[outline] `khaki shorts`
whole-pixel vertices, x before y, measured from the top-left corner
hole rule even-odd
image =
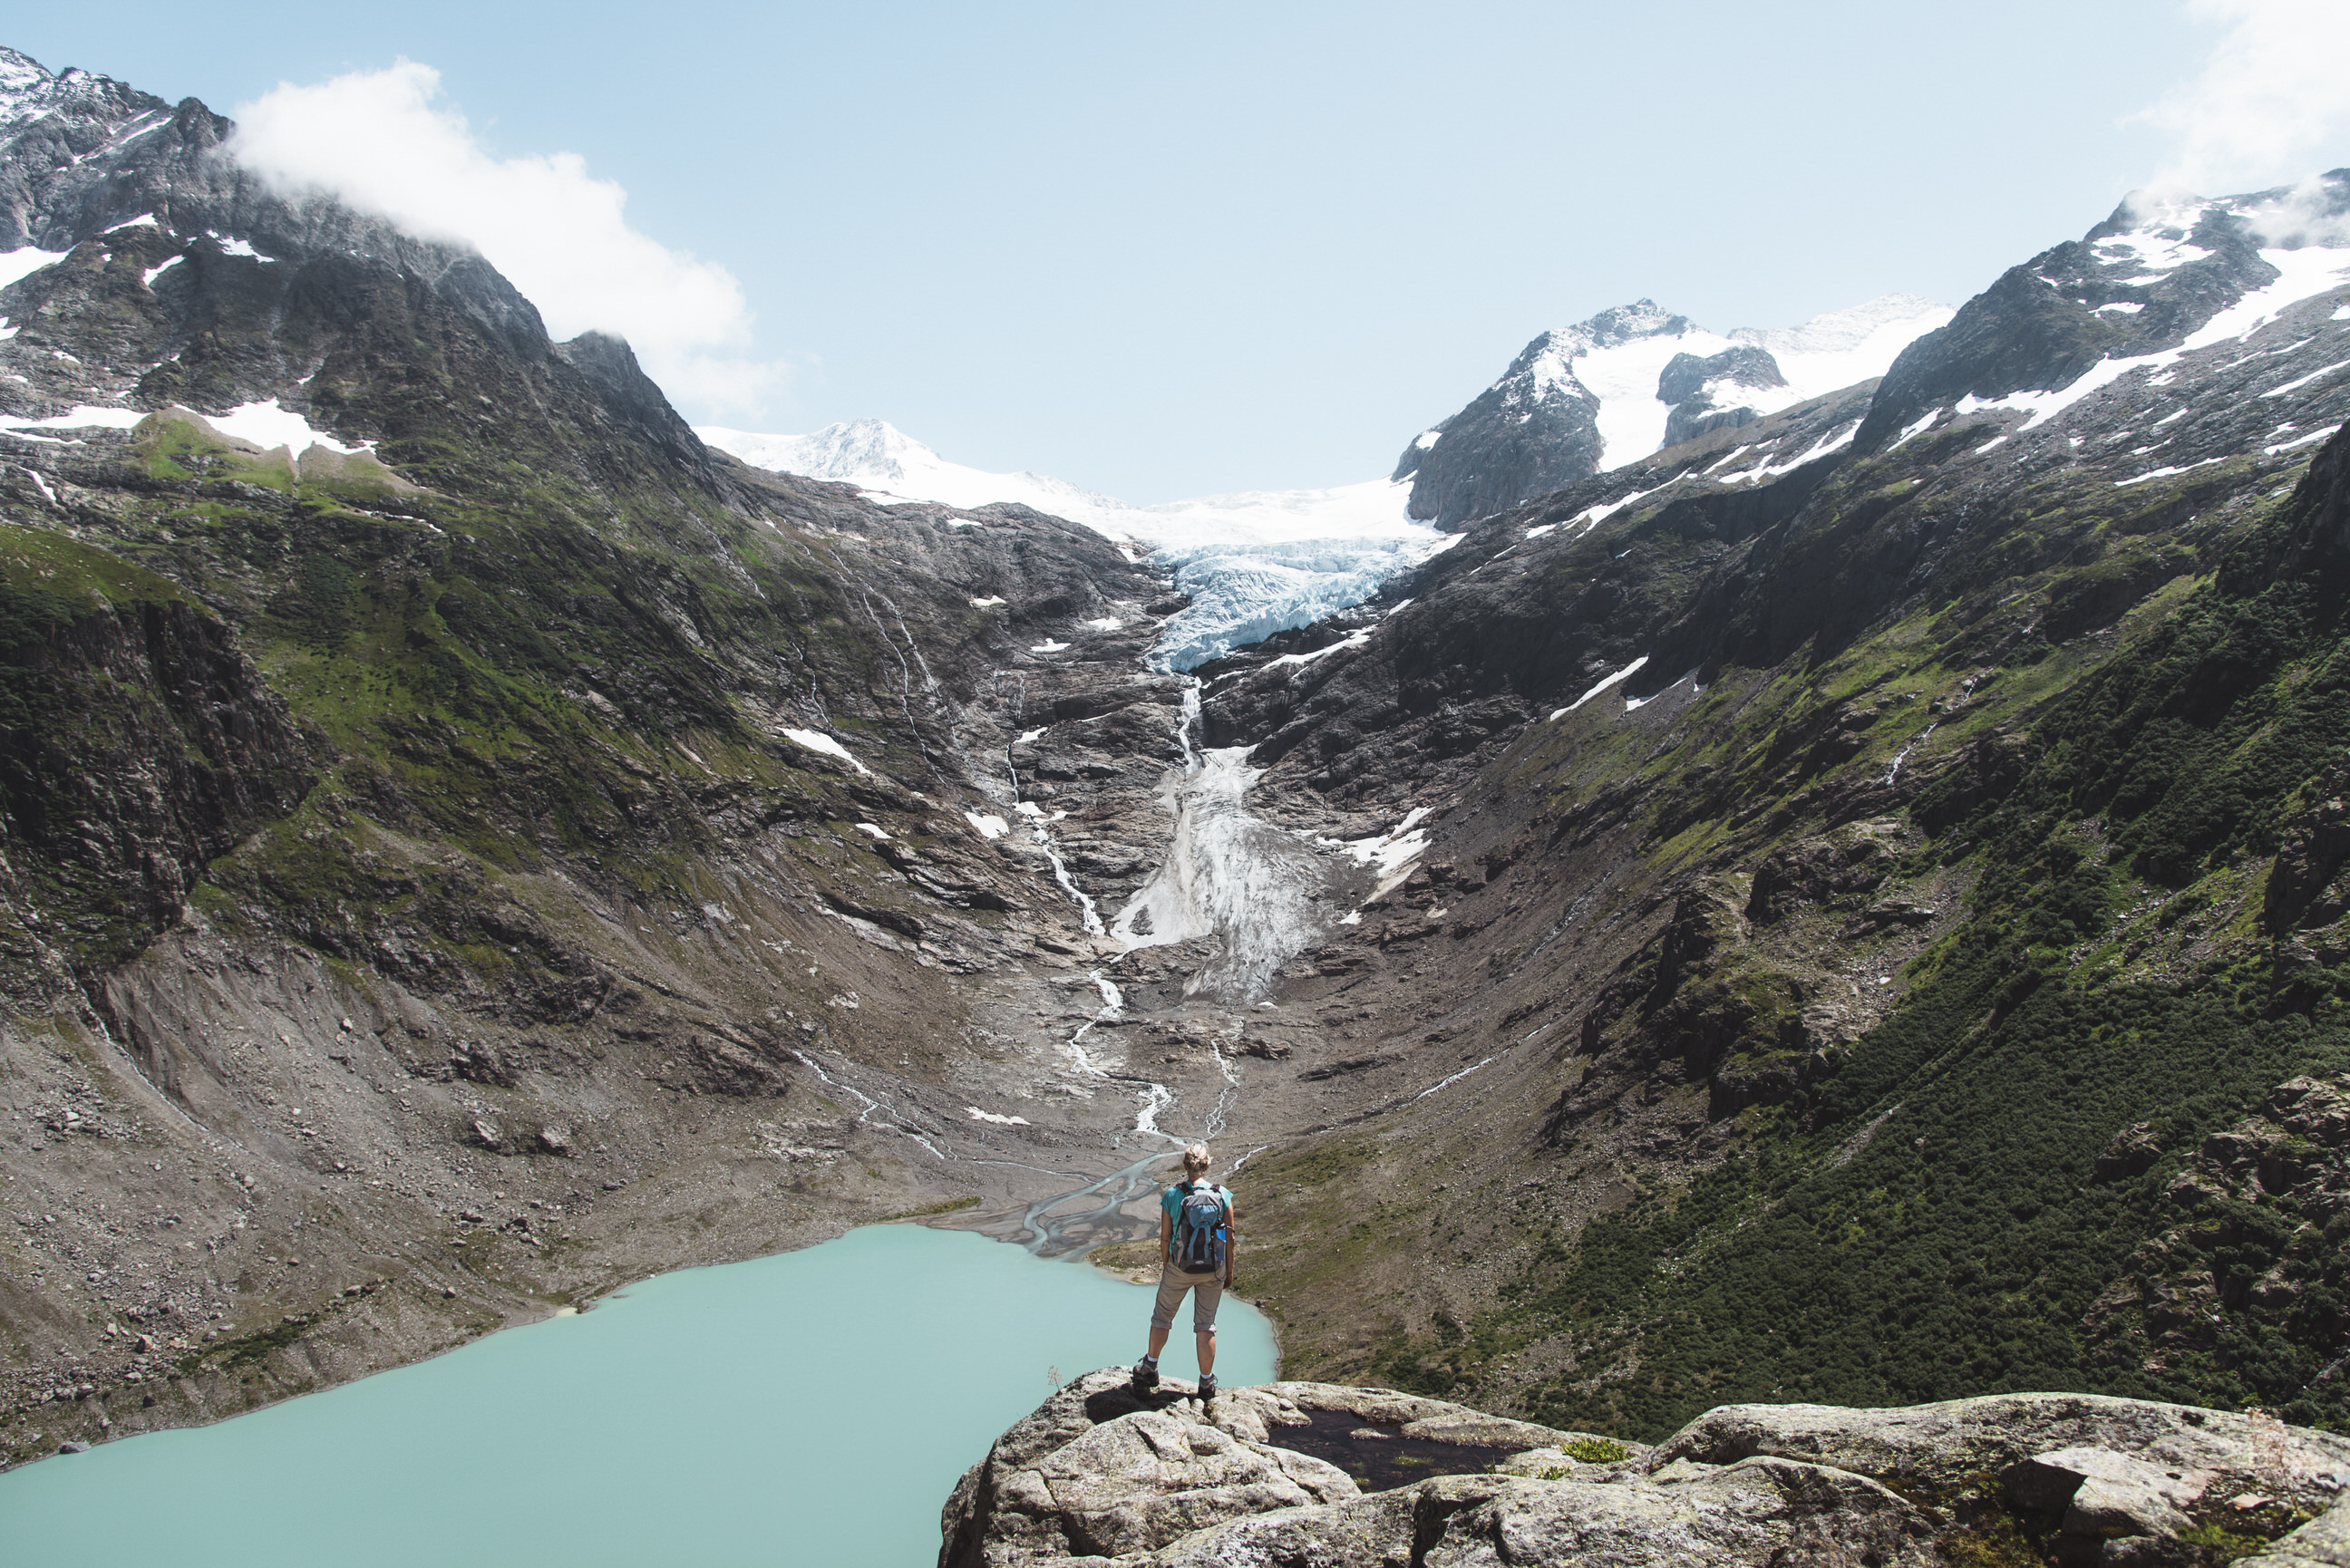
[[[1192,1292],[1192,1324],[1195,1334],[1212,1334],[1223,1285],[1221,1272],[1186,1273],[1163,1263],[1150,1326],[1162,1330],[1170,1328],[1185,1292]]]

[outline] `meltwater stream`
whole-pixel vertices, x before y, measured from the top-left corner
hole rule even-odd
[[[1050,1394],[1052,1380],[1135,1357],[1142,1347],[1151,1293],[1090,1268],[1068,1268],[970,1233],[881,1225],[794,1253],[661,1276],[628,1288],[587,1313],[501,1332],[433,1359],[204,1428],[143,1435],[0,1473],[0,1563],[58,1568],[410,1568],[420,1563],[492,1563],[509,1568],[636,1568],[669,1563],[821,1568],[928,1568],[939,1552],[938,1511],[958,1478],[1001,1430]],[[1269,1380],[1275,1367],[1269,1325],[1243,1303],[1225,1303],[1218,1369],[1228,1386]]]
[[[1280,964],[1328,926],[1329,916],[1316,900],[1331,874],[1309,838],[1261,821],[1245,810],[1245,795],[1261,771],[1247,766],[1248,746],[1201,750],[1192,739],[1201,722],[1201,684],[1187,678],[1176,734],[1183,760],[1160,781],[1159,798],[1174,820],[1169,850],[1158,871],[1122,908],[1109,931],[1130,950],[1212,935],[1221,948],[1187,986],[1241,1002],[1257,998]],[[1024,1247],[1042,1259],[1069,1257],[1149,1229],[1122,1210],[1168,1177],[1169,1148],[1160,1147],[1084,1187],[1034,1201],[1024,1214]],[[1164,1085],[1112,1072],[1087,1048],[1086,1038],[1097,1025],[1120,1016],[1123,996],[1100,969],[1089,976],[1101,993],[1103,1008],[1062,1043],[1076,1070],[1091,1077],[1121,1081],[1137,1090],[1137,1113],[1130,1135],[1170,1146],[1221,1134],[1240,1091],[1240,1076],[1217,1038],[1208,1042],[1222,1081],[1216,1103],[1181,1136],[1159,1125],[1178,1101]]]

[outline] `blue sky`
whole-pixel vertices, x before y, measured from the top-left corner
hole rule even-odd
[[[438,69],[438,111],[459,111],[486,161],[568,152],[626,192],[628,226],[731,275],[740,300],[663,379],[689,418],[781,431],[874,414],[970,465],[1045,472],[1139,503],[1224,490],[1343,483],[1383,473],[1412,434],[1472,396],[1537,331],[1645,295],[1716,328],[1786,324],[1894,289],[1959,302],[2013,263],[2096,222],[2127,189],[2183,168],[2241,190],[2350,161],[2336,96],[2257,136],[2196,136],[2263,109],[2207,94],[2216,49],[2266,21],[2268,60],[2316,51],[2333,7],[2299,0],[2203,0],[2178,5],[1982,1],[1963,8],[1880,4],[1057,5],[214,5],[192,26],[186,7],[118,0],[16,17],[0,38],[57,69],[74,64],[228,112],[275,89],[414,61]],[[2129,119],[2174,94],[2168,123]]]

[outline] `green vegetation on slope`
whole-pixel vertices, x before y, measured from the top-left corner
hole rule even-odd
[[[1973,875],[1965,922],[1912,965],[1908,999],[1829,1075],[1777,1107],[1747,1113],[1744,1147],[1720,1167],[1566,1232],[1534,1222],[1534,1257],[1489,1315],[1385,1341],[1371,1369],[1399,1386],[1467,1392],[1501,1355],[1541,1341],[1569,1353],[1518,1401],[1541,1420],[1655,1438],[1712,1405],[1747,1399],[1898,1404],[2006,1389],[2082,1389],[2232,1407],[2262,1404],[2302,1424],[2350,1427],[2350,1289],[2335,1220],[2340,1156],[2272,1127],[2236,1140],[2283,1171],[2230,1183],[2220,1164],[2233,1127],[2291,1079],[2350,1071],[2350,947],[2333,903],[2279,906],[2272,864],[2300,819],[2350,782],[2350,655],[2336,585],[2289,547],[2300,514],[2291,505],[2239,535],[2218,576],[2117,658],[2056,691],[2023,725],[2012,788],[1982,789],[1979,770],[1955,766],[1912,805],[1939,833],[1906,870],[1960,865]]]

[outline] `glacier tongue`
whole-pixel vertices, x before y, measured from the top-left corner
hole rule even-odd
[[[1177,587],[1192,597],[1192,603],[1165,624],[1151,657],[1153,662],[1170,670],[1184,671],[1279,631],[1306,626],[1371,597],[1388,579],[1440,552],[1459,537],[1429,532],[1426,539],[1326,539],[1246,545],[1222,544],[1159,549],[1151,556],[1155,564],[1171,567]]]
[[[870,419],[834,425],[807,435],[771,435],[698,426],[702,441],[756,467],[858,484],[882,501],[931,502],[968,509],[1003,502],[1022,504],[1149,547],[1153,564],[1170,572],[1193,602],[1168,622],[1150,657],[1159,667],[1181,671],[1278,631],[1307,625],[1372,597],[1385,581],[1448,547],[1455,539],[1406,515],[1409,484],[1379,480],[1330,488],[1236,493],[1138,507],[1043,474],[991,472],[951,462],[884,421]]]

